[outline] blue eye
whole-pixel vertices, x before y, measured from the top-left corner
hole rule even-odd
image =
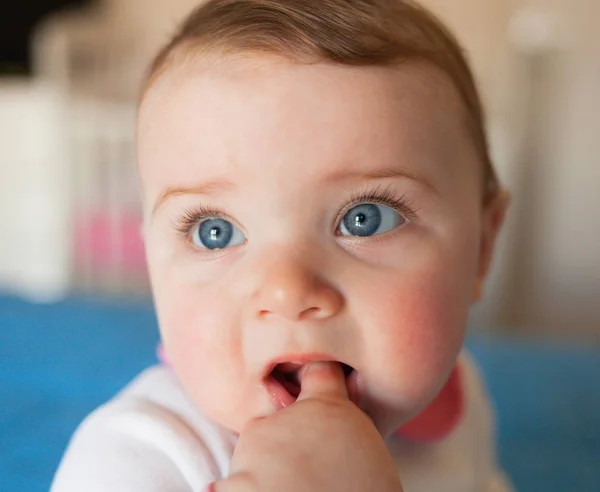
[[[354,236],[365,237],[379,235],[394,229],[405,223],[406,219],[399,213],[388,206],[377,204],[366,203],[355,206],[344,215],[339,227],[341,235],[346,236]]]
[[[192,240],[195,245],[202,248],[213,250],[223,249],[232,246],[236,246],[244,243],[245,237],[242,232],[227,220],[219,218],[211,218],[201,222],[192,230]]]

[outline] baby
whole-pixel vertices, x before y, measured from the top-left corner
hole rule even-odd
[[[492,415],[475,369],[462,349],[469,306],[479,298],[508,201],[490,162],[481,105],[472,74],[455,39],[430,13],[406,0],[213,0],[199,5],[153,62],[140,102],[137,139],[138,162],[143,191],[145,245],[154,298],[167,363],[148,369],[115,398],[88,417],[75,434],[55,477],[53,492],[136,491],[326,491],[485,492],[510,490],[495,462]]]

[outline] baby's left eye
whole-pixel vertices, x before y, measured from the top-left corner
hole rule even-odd
[[[406,219],[398,212],[387,206],[379,204],[366,203],[355,206],[346,213],[340,222],[339,229],[340,234],[344,236],[357,236],[362,237],[373,236],[383,234],[400,226],[406,222]]]

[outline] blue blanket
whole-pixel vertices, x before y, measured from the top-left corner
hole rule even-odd
[[[155,349],[158,339],[155,316],[150,302],[115,302],[75,299],[52,305],[35,305],[10,297],[0,297],[0,492],[46,492],[70,436],[85,415],[112,396],[143,368],[155,363]],[[582,348],[551,347],[532,342],[484,339],[472,336],[467,344],[480,366],[494,400],[498,415],[499,459],[520,492],[542,492],[600,491],[600,351]]]

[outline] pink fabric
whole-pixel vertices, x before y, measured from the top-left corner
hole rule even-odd
[[[397,433],[407,439],[414,441],[428,442],[441,440],[447,436],[459,423],[464,411],[464,398],[463,385],[458,364],[454,368],[447,382],[435,399],[420,413],[410,421],[398,429]]]
[[[159,344],[157,348],[157,357],[158,359],[163,365],[168,366],[170,365],[168,360],[166,354],[163,344]]]

